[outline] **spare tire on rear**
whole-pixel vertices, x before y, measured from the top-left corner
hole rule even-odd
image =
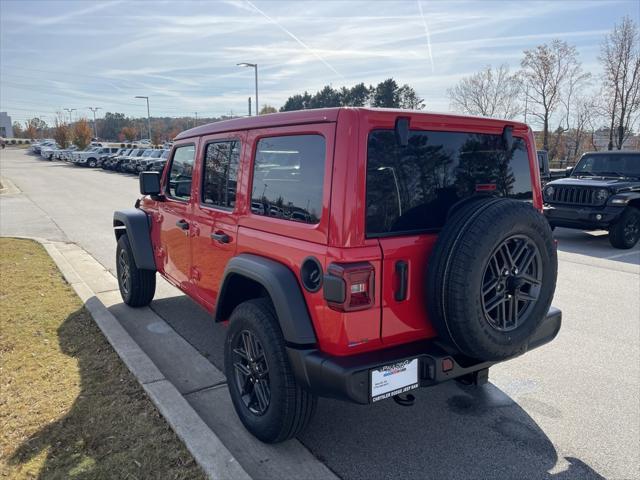
[[[479,360],[499,360],[524,353],[531,338],[546,316],[554,294],[557,274],[557,255],[550,227],[543,215],[527,203],[510,199],[485,197],[466,201],[451,215],[440,234],[430,258],[427,275],[427,299],[430,318],[443,342],[451,352],[457,352]]]

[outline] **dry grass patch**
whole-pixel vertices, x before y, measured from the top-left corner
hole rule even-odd
[[[107,342],[69,285],[65,283],[55,265],[40,245],[31,241],[2,238],[0,242],[0,478],[114,478],[129,479],[152,478],[205,478],[185,447],[159,414],[136,381]]]

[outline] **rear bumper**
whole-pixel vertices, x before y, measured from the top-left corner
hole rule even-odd
[[[387,365],[415,358],[419,359],[419,387],[431,386],[485,369],[499,362],[479,362],[465,357],[450,355],[434,341],[422,341],[379,351],[371,352],[345,357],[330,356],[315,349],[299,349],[287,347],[288,356],[296,378],[305,389],[319,396],[335,398],[361,404],[371,403],[370,378],[371,370]],[[527,347],[520,354],[546,344],[555,338],[561,328],[561,311],[552,307]],[[453,367],[446,371],[443,364],[444,360]]]
[[[552,226],[571,228],[583,229],[587,230],[592,229],[608,229],[611,224],[615,223],[624,210],[624,206],[580,207],[576,206],[544,205],[544,215]]]

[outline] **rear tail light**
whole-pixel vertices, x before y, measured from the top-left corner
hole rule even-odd
[[[367,262],[359,262],[361,263],[341,264],[333,263],[329,265],[327,274],[324,280],[324,297],[331,309],[346,312],[366,309],[371,307],[374,302],[375,283],[374,266]]]

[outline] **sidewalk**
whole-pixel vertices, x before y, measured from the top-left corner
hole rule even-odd
[[[251,478],[300,479],[302,471],[304,479],[336,479],[335,475],[296,439],[279,445],[263,444],[248,433],[235,414],[228,393],[224,375],[180,336],[160,317],[149,308],[133,309],[122,303],[115,277],[86,252],[75,244],[40,240],[65,277],[80,297],[102,331],[129,369],[136,377],[158,409],[185,444],[198,463],[212,479],[247,479]]]

